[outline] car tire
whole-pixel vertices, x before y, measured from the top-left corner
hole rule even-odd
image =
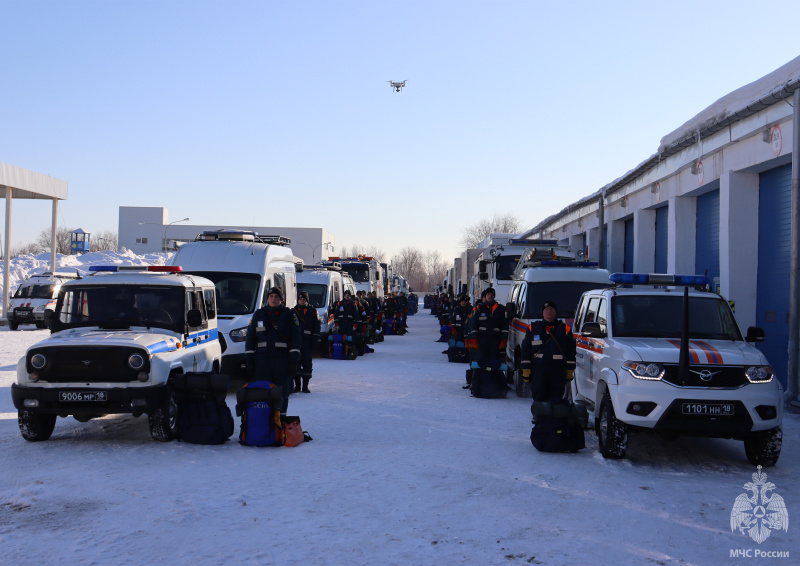
[[[32,442],[45,441],[49,439],[54,429],[57,417],[57,414],[49,414],[20,410],[18,413],[18,423],[22,437],[26,440]]]
[[[48,327],[44,321],[36,321],[35,324],[38,329],[44,329]]]
[[[12,318],[8,320],[8,325],[10,330],[14,331],[18,329],[19,325],[17,321]]]
[[[608,392],[606,392],[601,400],[595,424],[596,433],[598,438],[598,444],[600,453],[606,458],[613,459],[620,459],[624,458],[626,452],[628,439],[628,429],[626,424],[616,419],[612,401]]]
[[[750,463],[757,466],[772,467],[777,463],[782,447],[782,429],[780,426],[769,430],[750,433],[744,439],[745,452]]]
[[[176,438],[178,433],[178,409],[174,394],[168,386],[163,403],[154,411],[148,414],[148,424],[151,436],[155,440],[161,442],[169,442]]]

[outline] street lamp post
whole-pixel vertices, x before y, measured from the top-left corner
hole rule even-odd
[[[293,242],[295,243],[302,244],[307,246],[312,249],[312,266],[315,262],[315,255],[316,249],[320,247],[321,246],[326,246],[326,250],[328,245],[332,243],[333,242],[326,242],[313,246],[304,242]]]
[[[166,225],[164,231],[164,242],[162,247],[165,249],[162,251],[168,251],[167,238],[167,229],[170,225],[175,224],[180,222],[189,221],[189,217],[171,222]]]

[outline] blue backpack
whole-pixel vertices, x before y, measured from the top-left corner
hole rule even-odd
[[[239,438],[240,444],[250,446],[282,446],[284,442],[284,430],[281,423],[280,410],[282,399],[282,389],[269,381],[256,381],[247,383],[237,392],[236,414],[241,417],[241,428]]]

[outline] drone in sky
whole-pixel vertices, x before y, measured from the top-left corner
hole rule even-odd
[[[406,86],[407,79],[401,82],[397,82],[389,80],[390,85],[392,89],[395,89],[395,92],[401,92],[402,88]]]

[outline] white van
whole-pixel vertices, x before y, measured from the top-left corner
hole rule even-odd
[[[531,248],[523,254],[513,275],[512,285],[506,309],[509,324],[506,357],[508,383],[514,383],[517,396],[529,397],[530,393],[518,372],[521,355],[521,344],[528,329],[537,320],[542,320],[542,304],[547,300],[555,302],[558,308],[557,316],[572,328],[578,302],[585,291],[608,285],[610,273],[606,270],[598,268],[596,263],[582,260],[570,247],[545,244]]]
[[[343,298],[343,294],[345,290],[346,276],[336,261],[331,265],[316,265],[304,266],[303,271],[297,273],[297,292],[307,291],[309,298],[309,302],[317,311],[321,326],[320,333],[320,344],[327,344],[327,337],[330,332],[333,321],[333,308],[335,303]]]
[[[57,296],[62,284],[79,276],[70,274],[46,272],[41,274],[32,276],[21,283],[9,301],[8,318],[9,330],[16,330],[20,324],[34,324],[39,328],[45,328],[50,326],[55,308]]]
[[[297,298],[295,258],[290,247],[290,239],[279,236],[263,236],[254,232],[235,230],[216,230],[202,232],[194,241],[182,245],[171,259],[171,265],[181,266],[186,273],[197,274],[214,282],[217,294],[219,338],[223,352],[223,372],[234,378],[245,372],[245,344],[247,327],[255,311],[266,303],[268,290],[274,286],[282,290],[286,307],[295,307]]]

